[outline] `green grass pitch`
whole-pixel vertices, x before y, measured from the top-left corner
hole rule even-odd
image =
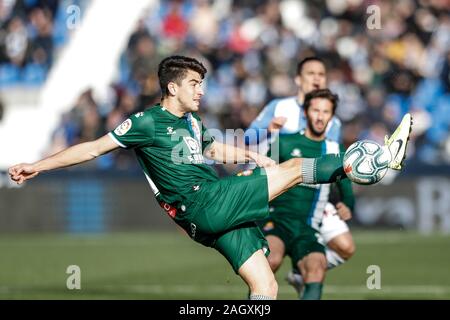
[[[230,299],[246,299],[247,289],[241,279],[235,275],[227,261],[216,251],[199,245],[180,232],[152,232],[145,233],[112,233],[101,235],[0,235],[0,299]],[[328,273],[324,289],[323,299],[450,299],[450,237],[442,235],[420,236],[415,233],[400,231],[358,231],[353,233],[358,250],[350,262]],[[297,299],[294,290],[285,282],[284,277],[291,264],[286,259],[284,264],[277,274],[279,285],[279,299]],[[81,269],[81,290],[68,290],[66,286],[68,265],[78,265]],[[381,289],[368,290],[366,284],[369,275],[366,268],[370,265],[378,265],[381,269]]]

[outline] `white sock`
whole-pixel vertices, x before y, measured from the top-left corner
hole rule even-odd
[[[326,257],[328,265],[327,264],[327,269],[329,270],[338,266],[346,262],[346,260],[341,257],[337,252],[331,249],[327,248],[326,249]]]
[[[310,158],[304,158],[303,161],[301,170],[302,172],[302,182],[306,184],[314,184],[316,179],[315,180],[316,163],[316,159]]]
[[[256,294],[250,294],[249,299],[250,300],[274,300],[273,298],[268,296]]]

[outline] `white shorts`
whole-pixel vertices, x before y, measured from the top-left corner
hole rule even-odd
[[[335,237],[349,231],[349,228],[345,221],[342,220],[337,213],[336,208],[330,203],[328,203],[325,208],[324,214],[322,219],[322,223],[319,231],[321,236],[326,244]]]

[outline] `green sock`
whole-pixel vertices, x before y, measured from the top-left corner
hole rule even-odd
[[[326,154],[319,158],[307,158],[303,159],[302,171],[303,179],[303,183],[309,184],[324,183],[330,183],[335,182],[347,177],[344,171],[342,163],[344,153],[339,154]]]
[[[320,300],[321,298],[323,284],[319,282],[313,282],[309,283],[305,283],[305,287],[302,295],[300,298],[303,300]]]

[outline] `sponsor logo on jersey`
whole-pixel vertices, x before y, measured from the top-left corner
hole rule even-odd
[[[114,131],[116,135],[121,136],[127,133],[131,127],[132,125],[132,121],[129,119],[126,120],[114,130]]]
[[[190,155],[189,154],[188,159],[191,164],[202,164],[206,161],[204,161],[204,157],[200,154],[196,154],[192,155]]]
[[[193,188],[194,191],[199,191],[200,190],[200,186],[198,185],[194,185]]]
[[[297,148],[293,149],[290,155],[294,157],[301,157],[302,155],[301,150]]]
[[[200,147],[198,143],[194,138],[190,137],[183,137],[183,138],[185,142],[188,147],[191,154],[195,154],[200,153]]]
[[[187,156],[188,160],[193,164],[200,164],[204,163],[204,158],[202,154],[201,153],[201,149],[199,144],[197,140],[191,137],[183,137],[184,142],[185,142],[188,147],[190,154],[191,155]]]

